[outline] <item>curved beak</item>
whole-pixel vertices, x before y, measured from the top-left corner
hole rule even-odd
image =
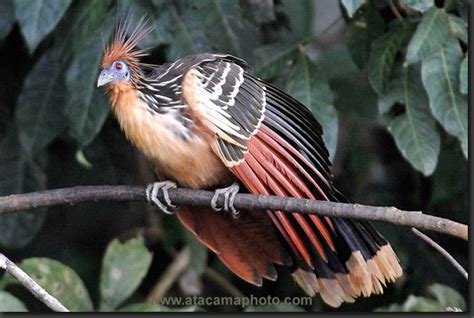
[[[115,78],[114,72],[109,69],[103,69],[100,74],[98,78],[97,85],[97,87],[99,87],[109,83],[113,81]]]

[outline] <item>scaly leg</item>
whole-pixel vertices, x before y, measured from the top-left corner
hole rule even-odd
[[[172,188],[177,188],[176,182],[168,181],[164,181],[162,182],[156,182],[148,185],[146,191],[146,195],[148,202],[155,204],[159,208],[164,212],[168,214],[174,214],[177,206],[171,203],[169,196],[168,190]],[[164,202],[161,202],[158,198],[158,194],[160,190],[163,192]]]
[[[228,213],[234,218],[238,218],[240,212],[236,210],[233,204],[235,199],[236,194],[239,192],[240,185],[235,181],[231,186],[225,188],[217,189],[216,188],[215,193],[211,201],[211,206],[213,210],[218,212],[222,210],[227,213]],[[224,195],[224,207],[217,207],[217,201],[221,195]]]

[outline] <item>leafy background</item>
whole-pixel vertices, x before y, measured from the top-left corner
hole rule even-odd
[[[143,44],[151,50],[147,62],[159,64],[196,52],[215,51],[230,53],[248,60],[257,75],[273,82],[306,104],[324,127],[324,137],[333,160],[337,186],[354,202],[376,205],[393,205],[404,209],[417,210],[467,223],[467,69],[468,65],[467,0],[404,0],[376,1],[350,0],[263,0],[135,0],[131,2],[106,0],[1,0],[0,5],[0,166],[0,195],[79,185],[119,184],[144,184],[154,179],[148,164],[125,139],[109,110],[105,94],[95,86],[103,44],[111,36],[118,6],[132,6],[138,17],[146,13],[156,28]],[[165,307],[153,300],[154,288],[177,259],[185,259],[182,271],[166,295],[204,295],[304,296],[282,268],[278,282],[266,282],[262,288],[255,288],[236,278],[212,255],[183,230],[174,217],[164,216],[145,204],[93,203],[0,216],[0,247],[3,252],[17,262],[42,285],[73,310],[169,311],[173,310],[242,311],[238,306]],[[339,311],[444,311],[448,307],[466,310],[467,283],[444,259],[405,229],[380,224],[380,229],[392,242],[405,270],[405,276],[387,289],[385,294],[342,306]],[[43,311],[48,310],[6,275],[0,278],[0,311],[17,310]],[[316,297],[311,306],[251,307],[245,311],[333,311]],[[467,266],[467,243],[433,234],[463,265]]]

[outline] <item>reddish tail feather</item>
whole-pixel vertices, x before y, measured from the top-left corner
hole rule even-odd
[[[356,296],[382,293],[387,281],[393,281],[403,273],[395,255],[389,244],[381,237],[371,225],[365,222],[356,222],[338,219],[274,211],[260,212],[246,211],[237,219],[218,214],[210,209],[182,208],[177,215],[184,226],[209,248],[237,275],[246,281],[259,286],[262,285],[262,278],[274,280],[278,277],[273,264],[283,265],[291,268],[296,282],[310,295],[320,293],[324,301],[333,307],[337,307],[343,302],[353,302]],[[237,167],[232,168],[232,172],[238,177],[250,192],[255,193],[322,199],[328,199],[308,171],[312,169],[316,173],[312,165],[288,143],[267,127],[263,126],[257,135],[249,141],[249,151],[245,156],[245,161]]]

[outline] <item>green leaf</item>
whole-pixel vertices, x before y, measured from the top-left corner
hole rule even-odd
[[[291,32],[291,38],[301,40],[305,39],[312,35],[314,18],[313,17],[313,1],[309,0],[299,0],[295,6],[295,1],[291,0],[281,0],[281,9],[287,16],[289,21],[289,25]]]
[[[231,13],[235,13],[238,9],[238,3],[233,1],[212,0],[206,8],[208,7],[206,23],[207,26],[213,26],[213,28],[207,30],[207,34],[211,42],[219,48],[225,48],[226,52],[239,56],[242,56],[242,49],[240,44],[239,37],[236,33],[236,29],[232,28],[232,21],[233,17]]]
[[[403,0],[404,3],[411,8],[418,11],[423,12],[429,9],[434,6],[434,0]]]
[[[15,14],[20,26],[23,35],[25,39],[30,52],[33,52],[37,46],[45,36],[53,30],[73,0],[63,0],[59,1],[53,0],[38,0],[34,1],[26,0],[14,0],[15,8]]]
[[[46,52],[35,65],[32,70],[28,73],[17,101],[15,116],[16,125],[21,128],[19,135],[21,143],[26,152],[31,155],[35,155],[45,148],[50,142],[62,132],[65,127],[64,119],[62,114],[65,101],[65,90],[61,64],[59,61],[61,53],[59,49],[53,49]]]
[[[97,78],[99,66],[102,56],[103,47],[100,44],[104,38],[107,39],[113,31],[114,21],[112,16],[107,17],[108,9],[110,1],[95,1],[90,2],[94,4],[85,8],[82,13],[83,18],[80,22],[80,26],[72,30],[73,37],[69,51],[72,52],[72,58],[68,65],[66,76],[67,101],[64,112],[68,126],[68,135],[76,141],[81,148],[89,144],[98,133],[102,127],[109,112],[109,108],[104,92],[96,87]]]
[[[170,308],[156,304],[140,303],[134,303],[136,304],[131,304],[124,307],[119,310],[122,312],[171,312]]]
[[[407,64],[412,64],[424,59],[432,54],[442,47],[449,33],[449,20],[448,16],[444,10],[433,7],[424,14],[422,19],[418,26],[414,35],[410,41],[407,49],[406,60]]]
[[[4,39],[10,32],[15,21],[14,14],[14,7],[12,1],[13,0],[2,0],[4,1],[0,1],[0,41]]]
[[[95,88],[98,63],[102,48],[102,34],[111,30],[111,18],[103,28],[104,19],[110,1],[90,0],[75,3],[59,26],[55,36],[56,42],[61,44],[46,52],[28,75],[18,102],[16,120],[18,126],[25,127],[21,130],[20,138],[26,150],[34,155],[45,147],[69,125],[69,133],[82,147],[92,140],[100,129],[110,108],[106,105],[104,94]],[[64,68],[68,69],[65,79]]]
[[[165,8],[166,12],[158,21],[159,25],[168,27],[173,39],[169,46],[168,55],[168,60],[174,60],[193,53],[208,51],[218,51],[233,54],[248,59],[251,57],[255,45],[258,41],[258,34],[257,29],[242,16],[239,3],[235,1],[215,0],[202,0],[194,2],[189,1],[181,3],[177,2],[172,2]]]
[[[381,96],[384,92],[385,86],[390,76],[397,52],[403,47],[413,32],[413,24],[408,22],[404,22],[395,25],[392,30],[389,31],[381,37],[377,39],[372,43],[370,56],[368,64],[368,74],[370,83],[376,92]]]
[[[444,308],[436,301],[430,298],[425,297],[421,297],[410,295],[405,302],[402,307],[401,311],[406,312],[437,312],[444,311]]]
[[[463,42],[467,44],[468,44],[468,24],[462,19],[452,14],[448,14],[449,20],[449,27],[452,34],[457,38]]]
[[[460,80],[459,78],[460,84],[460,92],[465,95],[467,95],[468,91],[468,57],[466,54],[466,56],[461,63],[460,68],[459,74]]]
[[[7,135],[0,142],[0,196],[18,193],[37,191],[45,189],[46,177],[37,163],[27,157],[24,153],[17,137],[15,129],[11,129]],[[41,228],[45,218],[44,208],[38,210],[5,215],[0,216],[0,245],[9,248],[21,248],[27,245],[36,235]]]
[[[242,17],[238,2],[233,1],[213,0],[206,0],[202,1],[197,1],[171,2],[162,9],[162,13],[157,23],[160,28],[166,30],[171,36],[172,40],[168,48],[167,54],[168,60],[175,60],[190,54],[207,51],[219,51],[238,55],[247,59],[250,57],[255,44],[258,40],[258,33],[255,27]]]
[[[349,17],[353,17],[353,16],[358,9],[364,4],[364,0],[341,0],[342,3],[346,10]]]
[[[210,49],[210,45],[200,25],[204,17],[200,17],[196,18],[192,16],[188,17],[189,14],[178,14],[178,13],[172,2],[165,10],[162,15],[162,19],[160,19],[160,25],[172,26],[171,33],[173,40],[169,47],[167,54],[168,60],[176,60],[190,54],[194,54],[200,52],[207,51]]]
[[[208,12],[205,22],[206,35],[212,44],[213,49],[221,52],[230,53],[241,57],[247,60],[251,58],[255,45],[259,41],[257,28],[242,16],[238,1],[214,0],[207,0],[208,5],[202,9]]]
[[[446,310],[447,307],[457,308],[463,311],[467,310],[466,309],[466,303],[463,296],[458,292],[452,288],[447,286],[435,283],[429,287],[429,291],[438,301],[442,307]]]
[[[370,4],[364,12],[364,21],[352,20],[346,31],[345,40],[348,50],[355,64],[361,69],[364,67],[368,60],[370,55],[370,48],[374,40],[383,34],[385,27],[385,23],[378,9],[374,5]]]
[[[429,97],[431,110],[436,119],[440,122],[447,132],[457,137],[461,142],[462,149],[465,157],[468,157],[467,118],[468,110],[466,98],[459,91],[459,72],[462,56],[461,50],[458,42],[453,38],[449,38],[443,47],[430,57],[425,59],[422,64],[422,75],[423,83]]]
[[[389,87],[388,91],[380,103],[391,106],[396,102],[404,103],[405,109],[405,113],[397,116],[389,123],[388,128],[403,156],[411,163],[413,167],[427,176],[432,174],[437,164],[440,147],[440,138],[436,128],[435,122],[430,113],[429,104],[422,85],[418,68],[410,67],[406,68],[402,67],[397,70],[397,74]],[[382,111],[386,111],[388,107],[384,106]]]
[[[255,50],[255,54],[259,59],[255,62],[256,73],[261,77],[268,80],[278,77],[284,69],[291,65],[296,57],[298,52],[298,44],[295,43],[279,42],[278,43],[262,46]]]
[[[69,267],[55,260],[47,258],[29,258],[22,261],[18,266],[23,270],[36,282],[53,296],[59,300],[65,307],[72,311],[91,311],[93,308],[88,292],[79,276]],[[16,280],[12,280],[11,283],[17,283]]]
[[[2,291],[0,291],[0,313],[3,312],[26,312],[28,311],[26,307],[23,302],[9,293]]]
[[[345,37],[345,41],[349,52],[354,62],[359,68],[363,68],[368,59],[369,55],[369,50],[367,47],[367,26],[361,24],[354,21],[348,27],[346,31]]]
[[[308,58],[305,52],[301,50],[299,54],[295,65],[287,81],[286,90],[289,94],[298,100],[311,110],[315,117],[323,127],[323,139],[332,159],[335,153],[337,144],[338,124],[338,119],[336,111],[333,105],[333,95],[331,89],[327,80],[322,72],[316,64]]]
[[[347,53],[342,50],[328,50],[318,62],[324,73],[330,80],[331,87],[335,95],[335,107],[340,115],[353,122],[357,122],[356,128],[367,127],[371,126],[379,119],[379,115],[377,111],[377,102],[378,98],[367,78],[367,72],[360,72],[355,65],[351,64],[351,60]],[[346,137],[341,146],[348,142],[348,146],[351,150],[350,142]],[[330,73],[336,69],[342,69],[331,75]]]
[[[163,28],[163,25],[159,23],[161,12],[160,4],[156,4],[152,1],[146,0],[137,0],[130,3],[122,2],[118,2],[119,5],[128,6],[131,4],[135,13],[133,17],[134,20],[133,25],[137,25],[141,17],[145,16],[150,20],[150,24],[154,26],[153,30],[150,33],[140,44],[140,47],[150,49],[162,44],[168,44],[172,41],[171,36],[167,30]]]
[[[107,248],[103,261],[100,283],[100,292],[101,296],[100,307],[101,311],[106,311],[113,310],[132,294],[136,289],[144,278],[151,263],[152,255],[145,246],[143,237],[139,237],[128,241],[122,244],[116,239],[111,242]]]
[[[279,4],[275,3],[272,1],[246,1],[240,4],[240,6],[242,11],[242,15],[254,24],[259,26],[277,21],[277,12]]]
[[[322,52],[316,56],[315,60],[322,70],[325,75],[329,80],[331,82],[342,80],[351,80],[355,74],[357,77],[361,73],[357,66],[353,61],[346,45],[340,44],[342,45],[337,45]],[[364,76],[363,80],[369,84],[369,89],[371,93],[370,85],[366,79],[366,74],[363,74]]]

